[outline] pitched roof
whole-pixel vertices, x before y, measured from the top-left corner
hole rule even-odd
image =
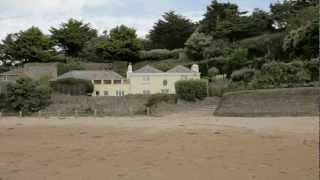
[[[124,79],[122,76],[117,73],[113,71],[70,71],[58,77],[57,79],[61,79],[72,78],[88,80],[119,80]]]
[[[133,72],[136,73],[163,73],[163,71],[157,69],[151,66],[147,65]]]
[[[167,71],[169,73],[194,73],[194,72],[187,68],[181,65],[179,65]]]

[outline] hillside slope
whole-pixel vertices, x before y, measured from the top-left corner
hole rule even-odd
[[[215,115],[220,116],[286,116],[313,116],[318,115],[318,102],[320,95],[320,88],[293,88],[291,89],[280,89],[266,90],[244,91],[229,93],[225,94],[216,110]]]

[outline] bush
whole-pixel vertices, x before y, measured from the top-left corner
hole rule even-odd
[[[194,101],[198,99],[201,100],[207,97],[208,83],[206,80],[183,80],[176,82],[175,86],[177,97],[180,99],[188,101]]]
[[[85,68],[81,66],[81,64],[77,62],[70,62],[66,63],[59,63],[57,67],[58,71],[58,75],[61,75],[66,73],[70,71],[77,70],[84,70]]]
[[[309,72],[311,76],[311,80],[314,81],[319,81],[319,76],[320,60],[318,59],[311,59],[311,60],[306,62],[305,65],[306,68]]]
[[[78,79],[71,78],[67,78],[65,79],[61,79],[51,83],[53,89],[57,92],[64,93],[62,94],[79,95],[85,95],[92,94],[94,88],[92,82],[88,80]]]
[[[209,95],[210,97],[215,96],[222,97],[224,93],[228,90],[230,83],[231,83],[230,80],[226,79],[215,79],[217,80],[213,80],[215,81],[209,84]]]
[[[177,100],[176,96],[175,95],[163,94],[153,94],[155,95],[151,95],[148,99],[147,103],[145,104],[147,108],[148,107],[153,107],[158,106],[156,105],[162,102],[170,103],[175,104],[176,104]]]
[[[274,62],[267,63],[262,66],[261,73],[257,73],[257,75],[256,75],[251,83],[252,86],[256,88],[267,87],[267,88],[272,87],[280,87],[284,85],[286,83],[288,87],[294,85],[292,84],[297,84],[306,83],[311,81],[311,78],[309,73],[304,67],[304,66],[303,62],[295,61],[288,63],[278,62],[272,61]]]
[[[17,80],[15,84],[8,84],[7,91],[7,97],[6,104],[8,108],[8,109],[16,111],[22,111],[26,113],[35,112],[36,112],[44,108],[49,105],[51,97],[51,91],[50,87],[47,86],[40,83],[29,78],[21,78]]]
[[[139,56],[141,60],[163,60],[168,59],[174,57],[174,56],[171,52],[170,50],[164,49],[153,49],[155,50],[145,51],[140,51]]]
[[[255,69],[245,68],[242,69],[237,71],[234,71],[231,76],[232,81],[237,82],[242,82],[247,83],[251,81],[254,77],[257,72]]]
[[[220,73],[219,69],[215,67],[211,67],[208,71],[208,75],[211,79],[212,78],[216,76]]]
[[[205,49],[209,47],[212,43],[213,40],[212,37],[203,33],[200,33],[196,31],[197,32],[194,32],[186,42],[185,45],[185,50],[188,57],[194,60],[199,61],[205,59],[204,54]]]
[[[6,104],[7,98],[6,94],[2,93],[0,93],[0,112],[4,109],[6,108]]]

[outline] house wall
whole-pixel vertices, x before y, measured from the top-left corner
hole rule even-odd
[[[144,93],[148,92],[151,94],[163,93],[174,94],[176,93],[175,88],[175,83],[180,80],[200,79],[200,73],[168,73],[155,73],[149,74],[145,73],[128,73],[128,78],[130,81],[130,94],[146,94]],[[163,85],[165,80],[167,81],[167,85]]]
[[[124,80],[121,80],[121,84],[114,84],[114,81],[112,81],[112,84],[104,84],[102,79],[102,84],[95,84],[93,80],[92,82],[94,85],[94,90],[92,96],[119,96],[128,95],[130,91],[129,92],[129,88],[130,84],[125,82]],[[108,92],[108,95],[105,95],[105,92]],[[97,95],[97,92],[99,92],[99,95]]]

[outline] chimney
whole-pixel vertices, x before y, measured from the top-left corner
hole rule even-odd
[[[195,64],[193,64],[191,68],[191,71],[198,73],[199,73],[199,65]]]
[[[130,75],[133,71],[132,65],[133,64],[129,63],[127,73],[127,77],[128,79]]]

